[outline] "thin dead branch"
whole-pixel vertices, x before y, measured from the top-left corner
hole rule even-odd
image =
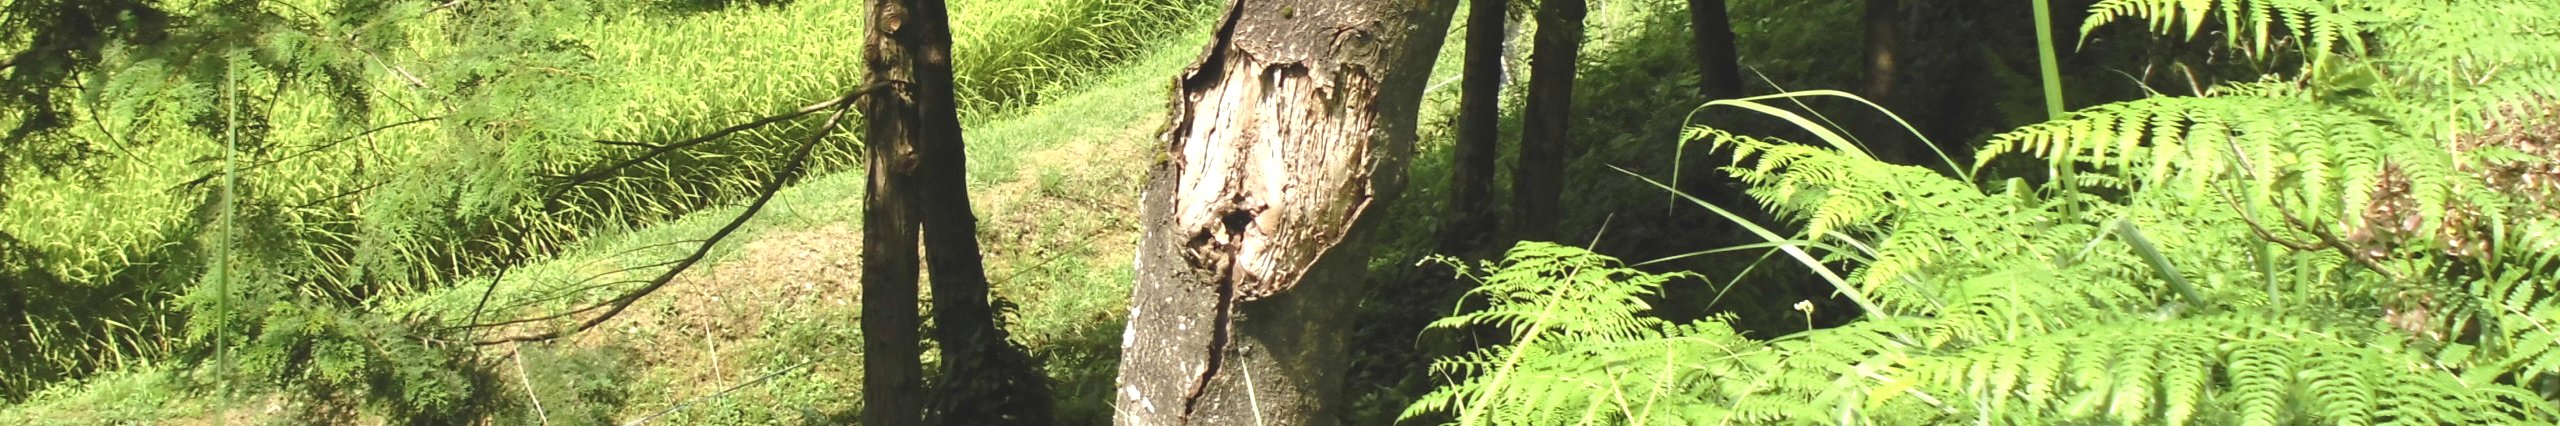
[[[754,200],[732,220],[705,239],[693,252],[641,287],[634,289],[604,303],[574,310],[559,317],[580,312],[603,309],[600,313],[569,328],[514,335],[473,342],[477,346],[547,341],[590,329],[613,318],[648,295],[672,282],[675,277],[704,259],[717,244],[731,235],[757,214],[788,183],[796,179],[803,171],[806,161],[817,144],[836,129],[856,100],[886,85],[875,86],[820,105],[833,107],[835,111],[821,127],[797,148],[782,170],[765,183]],[[694,144],[753,126],[741,125],[688,141]],[[752,124],[759,126],[781,119],[769,118]],[[679,142],[668,147],[680,147],[688,142]],[[508,321],[499,324],[519,323],[523,321]],[[806,115],[802,112],[789,116]]]
[[[2293,214],[2281,203],[2271,203],[2288,225],[2311,234],[2319,241],[2298,241],[2281,237],[2259,223],[2246,212],[2240,212],[2239,216],[2260,239],[2299,251],[2333,250],[2367,268],[2396,280],[2402,279],[2401,275],[2385,267],[2379,260],[2360,252],[2353,246],[2323,229],[2310,225]],[[2238,211],[2241,202],[2221,188],[2216,188],[2216,192],[2232,208]]]
[[[881,83],[847,93],[837,98],[815,103],[787,112],[762,118],[716,130],[696,137],[669,143],[655,145],[638,155],[597,168],[571,175],[556,175],[551,177],[566,181],[548,191],[545,198],[555,201],[562,194],[572,188],[618,175],[621,171],[676,151],[723,138],[730,135],[786,121],[830,108],[839,108],[852,105],[859,99],[893,87],[892,83]],[[598,143],[610,145],[627,145],[619,141],[607,141],[599,140]]]

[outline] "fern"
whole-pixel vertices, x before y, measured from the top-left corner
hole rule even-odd
[[[1625,381],[1642,379],[1612,373],[1618,370],[1650,367],[1626,364],[1628,353],[1678,349],[1613,345],[1606,342],[1638,341],[1665,336],[1670,325],[1642,314],[1650,308],[1640,297],[1656,293],[1664,282],[1686,274],[1657,275],[1626,268],[1613,259],[1580,249],[1548,243],[1528,242],[1512,249],[1500,265],[1486,264],[1475,269],[1486,274],[1468,295],[1485,299],[1486,309],[1434,321],[1428,328],[1438,330],[1460,330],[1476,326],[1492,326],[1511,331],[1515,345],[1493,347],[1433,363],[1433,374],[1473,376],[1468,381],[1432,392],[1407,411],[1405,417],[1433,411],[1459,411],[1469,423],[1490,413],[1497,418],[1554,418],[1599,416],[1591,407],[1629,404],[1617,391]],[[1728,328],[1723,335],[1739,340]],[[1659,388],[1645,394],[1661,394]]]
[[[2254,56],[2302,55],[2301,70],[2213,88],[2202,97],[2162,97],[2102,105],[1994,136],[1960,177],[1880,162],[1825,135],[1823,145],[1799,144],[1697,126],[1685,133],[1734,154],[1726,167],[1766,209],[1801,226],[1796,236],[1766,236],[1774,245],[1863,247],[1864,253],[1832,253],[1808,266],[1846,268],[1841,287],[1872,297],[1876,311],[1846,325],[1756,341],[1736,336],[1723,318],[1608,337],[1553,338],[1485,350],[1450,362],[1451,385],[1407,414],[1450,410],[1487,423],[1710,423],[2541,424],[2560,417],[2560,234],[2560,100],[2551,4],[2477,1],[2100,1],[2085,28],[2139,19],[2161,34],[2217,26]],[[1639,322],[1618,317],[1545,316],[1532,323]],[[1537,386],[1492,386],[1486,377],[1536,377]],[[1518,280],[1556,276],[1507,274],[1501,288],[1534,287]],[[1533,292],[1534,299],[1501,302],[1531,308],[1555,295]],[[1794,120],[1774,109],[1721,101]],[[1630,312],[1584,307],[1561,312]],[[1518,407],[1468,401],[1518,401]]]
[[[2355,37],[2359,32],[2359,22],[2339,9],[2344,2],[2313,0],[2102,0],[2090,7],[2090,15],[2081,28],[2082,34],[2090,34],[2095,28],[2120,20],[2142,20],[2157,34],[2171,34],[2183,27],[2183,37],[2192,38],[2209,25],[2219,24],[2231,45],[2247,47],[2250,54],[2263,57],[2273,53],[2279,38],[2297,41],[2308,46],[2306,53],[2319,56],[2331,53],[2343,43],[2350,50],[2362,50],[2361,41]]]

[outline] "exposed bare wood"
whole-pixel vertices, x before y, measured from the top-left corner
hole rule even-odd
[[[1349,319],[1343,312],[1357,297],[1367,247],[1358,238],[1377,210],[1402,191],[1402,169],[1410,158],[1421,91],[1455,5],[1453,0],[1337,0],[1302,2],[1234,0],[1211,47],[1178,81],[1165,161],[1152,170],[1142,203],[1142,236],[1136,285],[1121,365],[1117,423],[1129,425],[1210,424],[1326,424],[1337,422]],[[1250,380],[1235,371],[1259,371]]]

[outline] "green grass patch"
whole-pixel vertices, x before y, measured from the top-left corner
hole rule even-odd
[[[220,246],[247,253],[251,286],[356,307],[387,303],[373,297],[434,290],[531,259],[553,257],[594,234],[672,220],[695,210],[735,201],[766,177],[814,118],[744,133],[638,166],[550,198],[551,175],[568,174],[634,155],[642,149],[596,142],[663,143],[837,95],[860,80],[863,2],[819,0],[687,8],[633,1],[404,3],[352,13],[338,0],[304,0],[266,3],[296,26],[248,34],[245,51],[154,57],[148,47],[115,47],[70,109],[85,121],[55,137],[92,143],[101,150],[59,176],[13,166],[0,211],[0,278],[29,286],[18,291],[48,307],[0,324],[1,397],[19,396],[51,380],[170,356],[188,306],[177,303],[207,272]],[[963,106],[974,122],[1043,103],[1100,80],[1175,30],[1197,21],[1208,1],[968,0],[953,5]],[[217,226],[226,163],[237,167],[238,239]],[[860,142],[840,136],[822,146],[814,170],[847,170]],[[321,79],[317,63],[337,65],[356,79]],[[196,4],[176,4],[179,13],[233,13]],[[779,212],[783,220],[829,220],[816,213]],[[780,208],[831,211],[832,205],[804,204]],[[240,134],[240,150],[225,148],[232,133]],[[564,273],[536,280],[592,276]]]
[[[849,419],[859,408],[858,298],[849,285],[857,280],[859,215],[865,176],[853,170],[816,177],[783,190],[762,212],[681,279],[614,322],[560,343],[491,348],[482,353],[495,378],[479,408],[503,422],[631,419],[668,412],[654,421],[671,423],[828,423]],[[1064,401],[1060,415],[1079,422],[1105,422],[1130,279],[1126,264],[1136,233],[1134,193],[1162,122],[1166,79],[1193,58],[1208,33],[1198,28],[1167,40],[1080,91],[1014,112],[973,117],[967,125],[974,193],[996,294],[1017,304],[1010,326],[1017,339],[1045,361]],[[503,277],[480,316],[483,321],[530,315],[606,299],[663,269],[647,267],[680,256],[740,211],[738,206],[711,207],[661,224],[601,230],[561,251],[494,275],[460,279],[461,284],[379,302],[380,312],[453,324],[469,319],[491,279]],[[146,422],[205,415],[218,403],[157,367],[107,375],[87,385],[65,385],[0,412],[0,420],[64,418],[73,423]],[[796,256],[819,257],[817,269],[797,269]]]

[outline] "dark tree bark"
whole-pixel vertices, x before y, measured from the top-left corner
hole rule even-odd
[[[1442,252],[1457,252],[1483,240],[1494,226],[1489,198],[1498,148],[1499,97],[1502,83],[1508,0],[1467,0],[1469,8],[1464,47],[1463,72],[1457,140],[1454,147],[1448,220],[1440,231]]]
[[[1887,105],[1898,105],[1897,83],[1900,70],[1896,55],[1896,46],[1903,33],[1899,30],[1903,15],[1899,0],[1865,0],[1863,13],[1865,86],[1860,95],[1871,101]],[[1865,126],[1869,131],[1861,132],[1872,155],[1889,162],[1907,163],[1909,145],[1917,143],[1887,117],[1879,115],[1868,119]]]
[[[1053,424],[1049,385],[1031,358],[1010,343],[991,306],[967,188],[964,141],[955,105],[947,5],[941,0],[873,0],[866,56],[871,81],[897,88],[881,96],[868,97],[863,107],[870,122],[867,134],[872,186],[866,210],[863,301],[866,344],[865,424]],[[931,393],[920,388],[916,275],[919,223],[925,256],[930,258],[935,327],[943,367]]]
[[[1900,0],[1865,0],[1863,17],[1865,72],[1867,80],[1864,96],[1871,98],[1881,98],[1892,95],[1896,74],[1894,43],[1899,36]]]
[[[1700,82],[1700,94],[1709,99],[1721,99],[1742,97],[1743,88],[1735,35],[1733,31],[1725,0],[1689,0],[1688,4],[1691,20],[1693,56],[1698,63]]]
[[[921,132],[913,135],[918,157],[916,200],[923,218],[923,240],[931,284],[935,333],[942,361],[928,417],[930,423],[955,425],[1054,424],[1050,385],[1034,360],[1011,342],[989,300],[989,286],[978,241],[976,219],[969,200],[963,134],[956,107],[948,10],[944,0],[876,0],[875,5],[894,3],[908,11],[906,26],[892,35],[901,50],[913,53],[902,57],[913,72],[908,98]]]
[[[1580,44],[1583,38],[1586,7],[1584,0],[1545,0],[1535,15],[1539,25],[1532,41],[1530,84],[1524,120],[1524,132],[1513,180],[1514,194],[1515,232],[1522,240],[1549,240],[1556,238],[1565,156],[1572,150],[1568,130]]]
[[[908,186],[915,168],[914,151],[902,136],[913,129],[901,127],[891,115],[898,113],[879,104],[895,101],[876,96],[863,103],[871,124],[866,132],[868,188],[864,206],[861,326],[864,338],[863,425],[919,425],[924,401],[920,346],[921,320],[916,302],[918,294],[918,228],[916,207],[899,191]],[[886,78],[874,73],[874,81]]]
[[[1339,424],[1350,315],[1360,296],[1368,246],[1363,236],[1403,187],[1402,172],[1411,155],[1421,91],[1445,34],[1455,0],[1332,0],[1300,1],[1232,0],[1213,43],[1180,78],[1166,135],[1167,157],[1153,168],[1142,201],[1142,236],[1115,406],[1122,425]]]

